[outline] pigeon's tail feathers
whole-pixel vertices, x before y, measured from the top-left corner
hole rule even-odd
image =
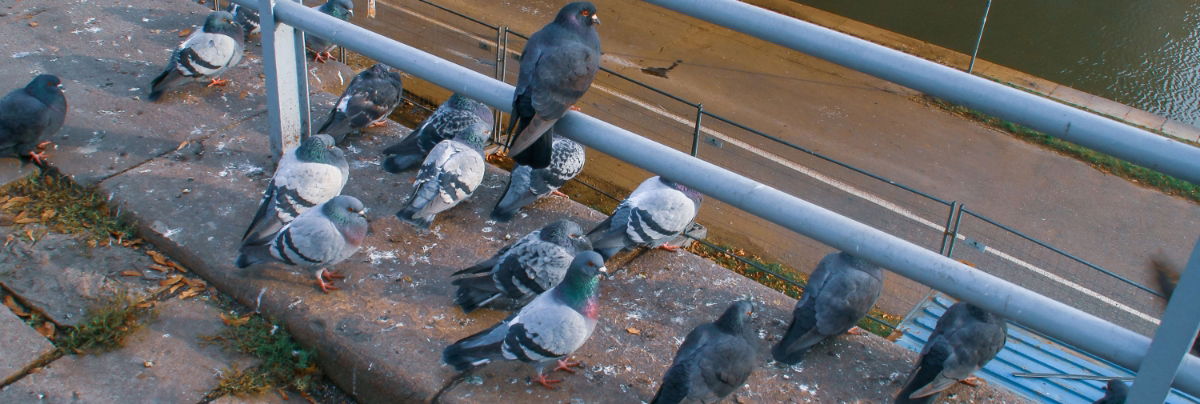
[[[497,257],[493,257],[489,259],[476,264],[472,266],[453,273],[452,276],[456,276],[489,272],[493,268],[497,261]]]
[[[263,262],[270,260],[269,244],[256,244],[252,245],[245,245],[241,248],[240,253],[235,263],[237,268],[244,268]]]
[[[689,397],[685,387],[687,384],[686,375],[683,375],[684,372],[679,372],[673,367],[668,369],[663,381],[655,395],[649,403],[652,404],[676,404],[681,403]]]
[[[175,67],[175,63],[173,63],[151,82],[151,91],[148,97],[149,101],[154,102],[158,101],[164,93],[175,85],[183,77]]]
[[[428,213],[427,208],[439,195],[438,184],[435,182],[418,182],[406,205],[397,215],[400,219],[423,229],[428,229],[435,217],[436,213]]]
[[[623,230],[619,228],[615,229],[612,228],[612,215],[593,228],[586,236],[596,252],[602,255],[603,259],[607,261],[611,257],[627,247]]]
[[[1155,278],[1159,291],[1169,299],[1171,297],[1179,279],[1179,273],[1167,263],[1164,257],[1157,255],[1152,257],[1150,262],[1152,270],[1155,272]]]
[[[418,153],[419,154],[399,154],[388,156],[384,159],[383,166],[384,170],[391,173],[399,173],[410,169],[419,165],[423,161],[424,156]]]
[[[823,339],[823,335],[812,325],[801,324],[799,320],[794,320],[783,338],[772,349],[772,356],[776,361],[790,365],[794,365],[803,361],[806,354],[811,348]]]
[[[464,313],[470,313],[475,310],[487,305],[496,299],[502,297],[501,291],[497,289],[492,279],[488,276],[480,276],[476,277],[455,279],[452,284],[458,286],[455,296],[455,303],[461,307]]]
[[[434,216],[422,217],[415,216],[420,213],[421,208],[410,204],[395,214],[399,219],[421,229],[429,229]]]
[[[507,222],[511,220],[521,208],[537,200],[538,196],[531,192],[530,187],[531,181],[532,167],[523,165],[519,165],[513,171],[507,188],[504,195],[493,210],[491,216],[492,219],[500,222]]]
[[[954,380],[941,376],[943,365],[949,354],[947,347],[939,344],[934,346],[921,356],[916,368],[912,372],[906,385],[897,395],[894,404],[907,404],[930,403],[935,401],[937,397],[936,393],[941,391],[930,388],[939,385],[943,390],[954,382]],[[938,344],[938,341],[931,341],[930,343]]]
[[[442,361],[461,372],[466,371],[503,357],[502,348],[504,333],[495,333],[496,328],[503,326],[504,321],[495,326],[463,339],[445,348],[442,355]]]
[[[271,182],[266,191],[257,211],[242,238],[242,245],[262,244],[274,236],[282,227],[283,223],[274,212],[272,205],[275,195],[274,181]]]

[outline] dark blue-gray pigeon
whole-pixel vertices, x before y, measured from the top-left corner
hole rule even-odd
[[[951,306],[938,321],[923,349],[916,367],[912,371],[904,388],[899,392],[894,403],[930,403],[935,401],[939,393],[956,383],[970,378],[973,373],[981,368],[1001,351],[1005,343],[1007,326],[1003,319],[970,303],[960,302]]]
[[[563,7],[553,21],[531,36],[521,56],[518,80],[514,95],[512,112],[509,124],[509,154],[519,164],[540,168],[550,165],[552,150],[552,139],[545,135],[550,129],[588,90],[599,68],[600,58],[600,40],[595,26],[599,23],[595,6],[589,2],[574,2]]]
[[[696,217],[702,198],[701,194],[683,185],[661,177],[655,176],[643,181],[626,199],[622,201],[611,216],[599,224],[587,234],[594,248],[607,259],[624,249],[642,246],[653,248],[659,247],[673,251],[679,247],[666,244],[683,232]]]
[[[303,140],[299,146],[285,153],[281,158],[271,181],[264,192],[259,208],[243,236],[242,245],[261,244],[272,238],[284,225],[311,208],[327,201],[340,194],[348,179],[349,167],[343,152],[334,145],[332,138],[327,135],[315,135]]]
[[[15,156],[21,158],[28,157],[36,164],[41,164],[44,157],[42,151],[50,141],[39,142],[41,138],[56,133],[64,122],[68,106],[62,88],[61,80],[55,75],[43,74],[36,77],[24,87],[10,92],[0,100],[0,154]]]
[[[671,367],[667,371],[651,404],[701,403],[714,403],[720,401],[744,384],[758,364],[757,343],[752,328],[747,325],[755,307],[750,301],[735,301],[715,322],[700,325],[688,334],[677,352]]]
[[[325,281],[343,276],[327,269],[352,256],[360,248],[368,230],[363,203],[354,197],[342,195],[334,198],[303,213],[283,227],[273,238],[264,243],[243,246],[235,264],[239,269],[260,263],[274,261],[315,271],[316,282],[324,293],[336,288]]]
[[[785,335],[772,349],[772,355],[776,361],[792,365],[801,362],[808,350],[823,340],[845,333],[864,317],[879,298],[883,284],[883,272],[880,267],[845,252],[835,252],[824,257],[810,276],[802,298],[795,306],[792,321]]]
[[[550,223],[498,251],[494,256],[471,267],[458,271],[452,275],[462,276],[451,283],[458,286],[455,296],[455,301],[467,314],[481,307],[497,307],[507,310],[514,310],[523,306],[533,298],[560,283],[576,254],[592,249],[581,228],[576,222],[564,219]]]
[[[261,28],[258,11],[254,9],[231,2],[225,10],[234,16],[234,20],[242,27],[244,35],[244,40],[248,41],[251,35],[260,33]]]
[[[551,160],[548,167],[538,168],[517,163],[511,174],[506,192],[493,210],[491,216],[493,220],[504,222],[510,221],[523,207],[547,195],[557,192],[559,188],[582,171],[586,159],[584,147],[569,139],[551,134],[553,138]]]
[[[232,14],[224,11],[216,11],[209,14],[202,28],[193,32],[173,53],[165,70],[151,82],[151,92],[147,98],[151,101],[158,101],[164,92],[195,81],[210,80],[208,86],[223,86],[229,82],[218,78],[223,73],[240,62],[244,47],[244,34],[241,26],[235,22]]]
[[[487,137],[491,137],[494,120],[491,109],[485,104],[460,94],[455,93],[443,103],[415,130],[399,142],[383,150],[385,157],[383,166],[386,171],[396,173],[415,167],[424,160],[429,151],[443,140],[451,139],[463,132],[478,132]]]
[[[423,162],[413,183],[414,188],[405,206],[397,214],[398,218],[422,229],[429,228],[436,215],[455,206],[470,197],[481,183],[485,169],[483,146],[487,139],[486,135],[478,130],[459,133],[455,138],[441,141],[433,148]]]
[[[307,50],[314,53],[314,61],[323,63],[327,60],[332,59],[331,51],[337,48],[336,44],[324,38],[314,35],[305,34],[305,43]],[[328,0],[316,9],[323,13],[334,17],[347,22],[353,14],[354,4],[352,0]]]
[[[550,290],[540,295],[519,311],[501,322],[485,330],[462,339],[444,349],[442,356],[443,361],[462,373],[495,360],[516,360],[535,364],[537,375],[534,380],[548,388],[562,380],[547,379],[543,371],[545,365],[558,361],[558,370],[570,371],[570,367],[580,364],[564,360],[585,343],[595,328],[599,315],[598,298],[600,273],[608,272],[600,255],[592,251],[584,251],[575,257],[562,282]]]
[[[1128,386],[1122,381],[1115,379],[1110,379],[1106,385],[1106,394],[1092,404],[1125,404],[1127,399],[1128,391]]]
[[[328,117],[317,132],[330,135],[340,144],[349,133],[359,131],[365,128],[384,125],[387,118],[402,101],[403,89],[401,75],[383,64],[376,64],[356,75],[339,99]]]

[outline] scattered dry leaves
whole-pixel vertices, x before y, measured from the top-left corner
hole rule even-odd
[[[38,27],[39,25],[39,23],[35,21],[32,21],[27,24],[31,27]]]
[[[159,286],[164,286],[173,285],[180,282],[184,279],[182,275],[175,275],[171,277],[163,280],[159,282]]]
[[[625,330],[630,334],[636,335],[640,335],[641,333],[642,332],[638,329],[633,327],[630,327]]]
[[[50,321],[46,321],[39,326],[34,329],[41,335],[46,338],[51,339],[55,336],[56,329],[54,324]]]
[[[27,317],[31,314],[20,306],[11,295],[6,295],[3,301],[5,306],[7,306],[12,312],[20,317]]]
[[[149,269],[154,270],[160,272],[167,272],[171,269],[168,267],[156,264],[149,265]]]
[[[119,273],[123,276],[134,277],[139,277],[143,276],[142,272],[135,270],[125,270]]]
[[[193,29],[191,28],[188,28],[181,30],[178,35],[180,37],[186,37],[192,33]]]
[[[154,262],[160,265],[166,266],[170,266],[170,262],[165,255],[159,252],[151,250],[147,250],[146,254],[151,257]]]
[[[224,324],[231,327],[241,326],[251,319],[251,314],[247,314],[241,317],[237,317],[229,316],[224,313],[221,313],[220,316]]]
[[[191,288],[178,295],[178,298],[182,300],[190,298],[198,295],[202,292],[201,289]]]

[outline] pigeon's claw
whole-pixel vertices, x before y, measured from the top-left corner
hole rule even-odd
[[[668,251],[675,252],[680,250],[680,248],[681,247],[668,244],[664,244],[658,247],[659,248]]]
[[[570,199],[570,197],[566,194],[558,190],[555,190],[551,192],[551,195],[565,198]]]
[[[35,148],[40,151],[45,149],[49,146],[53,144],[50,140],[45,140],[35,145]]]
[[[326,280],[342,279],[346,276],[332,270],[326,270],[322,272],[322,277]]]
[[[846,334],[851,335],[853,335],[857,336],[864,335],[864,330],[856,326],[849,329],[846,333]]]
[[[960,381],[961,383],[966,384],[973,387],[978,387],[987,383],[983,379],[973,376],[967,378]]]
[[[29,153],[30,158],[35,164],[39,166],[43,166],[46,157],[44,152],[38,151],[39,152],[31,151]]]
[[[577,106],[573,104],[569,107],[569,110],[577,111],[581,111],[581,109]]]
[[[207,87],[221,86],[225,86],[231,81],[227,79],[211,78],[211,80]]]
[[[557,361],[557,366],[553,371],[564,371],[572,374],[577,373],[570,368],[577,367],[582,368],[582,364],[579,362],[571,361],[568,359],[561,359]]]
[[[326,282],[327,278],[338,278],[343,277],[342,275],[328,271],[324,269],[317,270],[316,277],[317,283],[321,290],[325,293],[329,293],[330,290],[338,290],[339,288],[335,286],[330,283]]]
[[[562,382],[562,380],[556,379],[548,379],[545,374],[539,374],[532,380],[535,382],[550,390],[554,390],[553,384]]]
[[[366,127],[369,128],[383,127],[387,126],[387,122],[385,119],[381,119],[381,120],[369,123]]]

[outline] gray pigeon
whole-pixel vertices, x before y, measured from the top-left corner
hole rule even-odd
[[[336,44],[323,38],[313,35],[305,34],[305,44],[308,51],[314,52],[314,61],[323,63],[327,60],[332,59],[331,51],[337,48]],[[321,12],[339,19],[343,21],[348,21],[353,14],[354,4],[352,0],[328,0],[323,4],[316,8]]]
[[[271,181],[268,185],[258,209],[243,237],[242,241],[244,246],[264,243],[273,237],[285,224],[314,206],[321,204],[340,194],[348,179],[349,169],[347,161],[342,151],[334,146],[332,138],[327,135],[315,135],[303,140],[300,146],[293,149],[283,155]]]
[[[231,2],[225,10],[234,16],[234,20],[242,27],[244,34],[244,40],[248,41],[251,35],[260,33],[261,28],[258,11],[254,9]]]
[[[463,132],[473,132],[482,133],[484,137],[491,137],[493,122],[492,110],[485,104],[460,94],[455,93],[448,99],[414,131],[397,143],[384,150],[385,158],[383,166],[386,171],[396,173],[415,167],[422,161],[433,147],[444,140],[451,139]]]
[[[41,164],[44,157],[42,151],[50,141],[38,142],[43,137],[56,133],[64,122],[68,107],[59,77],[52,75],[44,74],[36,77],[24,87],[10,92],[0,100],[0,154],[21,157],[28,157],[36,164]]]
[[[1128,386],[1122,381],[1115,379],[1111,379],[1107,382],[1106,389],[1106,394],[1092,404],[1125,404],[1128,393]]]
[[[969,303],[960,302],[951,306],[938,321],[923,349],[917,364],[910,375],[905,387],[900,392],[893,403],[930,403],[935,401],[940,392],[969,377],[999,353],[1005,344],[1007,327],[1006,322],[997,316]]]
[[[671,250],[679,248],[665,244],[684,231],[695,218],[702,200],[702,195],[679,183],[656,176],[643,181],[616,209],[613,214],[590,231],[588,236],[594,248],[607,259],[624,249],[637,246],[658,247]]]
[[[553,222],[523,237],[514,243],[499,250],[493,257],[453,274],[467,276],[456,279],[451,283],[458,286],[454,301],[467,313],[486,306],[496,306],[498,302],[508,303],[502,307],[507,310],[516,310],[538,295],[560,283],[576,253],[592,249],[578,223],[563,219]]]
[[[492,212],[491,218],[497,221],[506,222],[512,219],[521,208],[545,196],[555,192],[568,181],[580,173],[586,160],[584,148],[573,140],[552,135],[553,139],[550,166],[542,168],[536,168],[518,163],[512,172],[506,192]]]
[[[460,132],[454,139],[442,141],[433,148],[425,159],[413,183],[414,189],[404,208],[397,213],[397,217],[422,229],[428,229],[436,215],[455,206],[472,195],[483,179],[485,164],[482,148],[488,137],[478,131]]]
[[[385,120],[401,102],[403,93],[401,75],[383,64],[376,64],[356,75],[339,99],[335,107],[317,132],[330,135],[340,144],[350,132],[356,132],[368,127],[381,126],[386,122]]]
[[[586,342],[595,328],[599,315],[598,298],[600,274],[606,272],[602,258],[593,251],[585,251],[576,256],[561,283],[550,290],[540,295],[518,312],[492,327],[460,340],[449,346],[443,351],[442,360],[462,373],[495,360],[517,360],[536,364],[537,377],[533,380],[548,388],[562,380],[547,379],[543,371],[544,366],[555,361],[559,362],[556,370],[571,371],[570,367],[580,364],[564,360]]]
[[[747,323],[754,310],[753,303],[744,300],[735,302],[714,322],[698,326],[689,333],[677,352],[672,365],[667,371],[657,392],[650,404],[703,403],[714,403],[720,401],[744,384],[758,363],[756,337]]]
[[[202,29],[193,32],[173,53],[165,70],[151,82],[151,92],[147,98],[151,101],[158,101],[164,92],[194,81],[210,80],[209,86],[224,86],[228,81],[217,78],[232,67],[237,65],[242,58],[244,35],[241,25],[235,23],[233,15],[224,11],[216,11],[209,14]]]
[[[830,253],[822,259],[808,280],[802,299],[795,306],[792,322],[782,340],[772,348],[774,360],[791,365],[801,362],[808,350],[825,339],[845,333],[867,314],[881,294],[883,282],[883,272],[880,267],[845,252]]]
[[[368,230],[363,203],[351,196],[338,196],[305,212],[286,225],[270,240],[262,244],[244,245],[236,262],[238,269],[263,262],[275,261],[316,271],[317,284],[326,294],[331,289],[338,289],[325,281],[343,276],[326,269],[337,264],[354,254],[361,246]]]
[[[563,7],[553,21],[531,36],[520,58],[520,70],[514,95],[512,113],[509,124],[509,154],[519,164],[542,169],[550,164],[552,150],[551,138],[544,135],[588,90],[599,68],[600,58],[600,41],[595,25],[599,24],[595,6],[589,2],[574,2]]]

